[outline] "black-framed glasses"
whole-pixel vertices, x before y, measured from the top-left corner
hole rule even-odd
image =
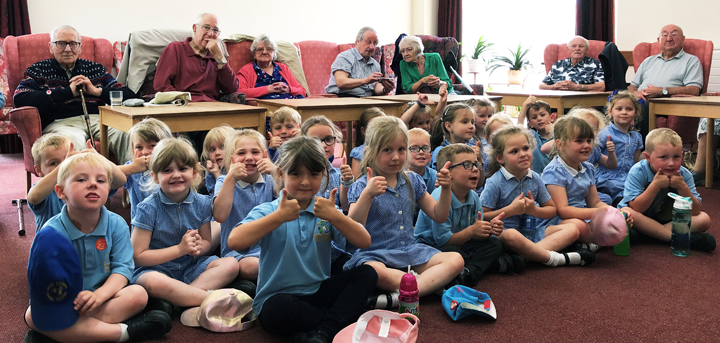
[[[472,170],[473,166],[479,169],[482,167],[482,162],[478,161],[474,162],[465,161],[452,165],[451,165],[447,168],[449,169],[462,165],[464,169],[468,170]]]
[[[204,31],[212,31],[215,35],[219,35],[221,33],[220,29],[216,27],[212,27],[206,24],[204,24],[200,26]]]
[[[427,145],[421,147],[419,146],[411,146],[407,149],[411,152],[414,153],[418,153],[421,151],[427,153],[431,152],[431,147]]]
[[[336,137],[332,136],[327,136],[324,138],[316,137],[314,138],[324,143],[325,145],[330,146],[335,144],[336,142]]]
[[[53,41],[55,42],[51,42],[56,45],[59,49],[64,50],[69,45],[71,50],[76,50],[80,48],[81,44],[80,42],[72,41],[69,42],[65,41]]]
[[[272,53],[274,52],[274,48],[270,47],[260,47],[255,49],[255,52],[262,52],[267,51],[268,53]]]

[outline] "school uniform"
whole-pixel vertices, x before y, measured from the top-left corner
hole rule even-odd
[[[531,192],[537,206],[551,200],[551,198],[540,175],[533,170],[528,170],[525,176],[520,180],[508,171],[502,166],[499,171],[495,173],[487,180],[485,189],[480,198],[480,202],[482,206],[495,210],[503,208],[510,205],[516,197],[522,193],[527,197],[528,192]],[[519,215],[513,215],[503,219],[504,229],[512,228],[517,230],[530,240],[536,243],[545,238],[544,227],[542,224],[542,219],[533,217],[536,225],[533,229],[524,227],[523,218]]]
[[[478,195],[471,190],[467,194],[465,203],[461,203],[453,192],[452,194],[451,207],[447,220],[442,223],[437,223],[421,210],[415,229],[415,242],[429,245],[445,252],[459,252],[465,261],[465,265],[473,282],[477,282],[502,253],[502,244],[497,237],[491,236],[484,240],[470,240],[459,246],[454,246],[447,243],[454,233],[460,232],[472,225],[478,220],[478,212],[483,212]],[[435,200],[439,200],[442,189],[438,188],[433,191],[432,196]]]
[[[207,172],[205,178],[205,186],[208,192],[208,193],[211,197],[214,196],[215,191],[215,187],[217,180],[212,172]],[[221,173],[221,175],[226,175],[223,173]]]
[[[122,217],[109,211],[105,207],[101,207],[99,220],[93,232],[85,234],[78,229],[72,222],[67,213],[67,207],[63,206],[59,214],[47,221],[45,228],[56,230],[69,239],[77,252],[80,259],[83,278],[83,290],[94,291],[103,286],[108,277],[112,274],[119,274],[131,281],[134,267],[133,250],[130,238],[130,232],[126,222]]]
[[[210,198],[190,190],[189,194],[180,204],[168,199],[161,190],[151,195],[138,205],[137,212],[131,223],[134,229],[144,229],[152,232],[152,237],[148,249],[161,249],[178,245],[187,231],[199,229],[201,225],[210,222],[212,215],[212,204]],[[196,256],[185,255],[159,265],[136,268],[133,274],[133,283],[141,275],[150,271],[156,271],[183,282],[189,284],[205,271],[209,263],[218,258],[217,256]],[[203,239],[209,240],[210,236]]]
[[[362,161],[364,155],[365,145],[366,144],[362,144],[362,145],[355,147],[351,150],[350,157],[351,158],[360,162]]]
[[[586,197],[589,192],[590,187],[596,184],[593,165],[587,162],[581,162],[581,168],[579,171],[569,166],[557,155],[548,165],[543,172],[542,179],[546,186],[551,185],[557,185],[565,188],[567,196],[568,204],[570,206],[581,208],[587,208]],[[548,220],[542,222],[543,227],[559,224],[561,220],[557,215],[555,218]]]
[[[432,155],[431,162],[429,165],[437,171],[438,170],[438,166],[436,165],[437,157],[438,154],[441,149],[446,146],[450,144],[448,140],[445,140],[441,145],[435,148]],[[481,157],[484,163],[484,165],[487,165],[487,160],[488,162],[489,157],[485,152],[483,148],[481,151]],[[475,140],[471,138],[470,140],[466,142],[467,145],[471,147],[475,147],[476,146],[476,142]]]
[[[58,197],[56,192],[52,191],[42,202],[34,205],[28,202],[28,206],[32,212],[35,218],[36,230],[40,230],[47,221],[61,212],[62,209],[65,204],[65,202]],[[33,189],[36,185],[35,183]]]
[[[254,184],[250,184],[238,179],[236,183],[234,189],[232,206],[227,218],[221,225],[221,237],[220,244],[222,257],[232,257],[238,260],[247,257],[259,257],[260,253],[260,248],[256,245],[243,251],[237,251],[229,248],[227,243],[229,236],[232,231],[247,215],[255,206],[268,202],[273,201],[273,178],[269,175],[260,175]],[[213,199],[216,198],[226,179],[226,175],[221,175],[216,182],[215,187],[218,191]]]
[[[643,193],[654,179],[656,173],[651,167],[647,160],[642,160],[634,165],[630,170],[626,179],[623,198],[618,205],[618,208],[627,207],[629,203]],[[658,192],[649,208],[642,214],[657,221],[662,224],[664,224],[672,221],[672,209],[675,200],[666,195],[670,192],[677,193],[675,189],[669,187],[662,189]],[[692,194],[701,202],[701,198],[696,189],[692,174],[684,167],[680,167],[679,172],[688,186]]]
[[[532,167],[533,171],[542,176],[543,171],[550,161],[549,155],[541,152],[541,147],[549,141],[553,140],[552,136],[548,138],[543,138],[538,132],[534,130],[529,130],[534,134],[536,144],[536,148],[533,152],[533,158]]]
[[[591,164],[597,169],[599,161],[603,155],[599,146],[595,145],[593,149],[588,158],[587,162]],[[600,201],[611,206],[612,206],[613,200],[610,195],[602,192],[598,190],[598,194]]]
[[[356,251],[343,268],[347,270],[360,266],[367,262],[373,261],[380,262],[390,268],[406,269],[408,265],[415,266],[428,262],[432,256],[441,251],[423,244],[416,244],[413,231],[413,222],[414,208],[418,206],[416,202],[427,193],[427,189],[422,179],[418,174],[411,172],[405,172],[410,181],[409,185],[401,173],[397,173],[397,183],[395,188],[388,186],[385,193],[373,198],[368,214],[365,227],[372,237],[371,247]],[[367,175],[364,175],[351,186],[348,192],[348,200],[350,204],[356,202],[367,185]]]
[[[265,330],[275,333],[286,334],[303,331],[309,331],[323,324],[326,332],[337,331],[355,321],[364,310],[366,300],[374,289],[377,282],[377,275],[370,266],[350,272],[346,272],[330,277],[330,257],[331,241],[337,242],[339,246],[345,246],[346,242],[345,237],[327,221],[316,217],[314,213],[315,200],[313,198],[308,207],[301,211],[298,219],[284,223],[260,239],[258,244],[261,248],[257,294],[253,301],[253,309],[259,316],[259,321]],[[277,200],[256,206],[240,224],[245,224],[267,216],[276,211],[282,198],[282,193]]]
[[[125,186],[124,186],[128,192],[131,208],[131,220],[135,217],[138,204],[155,192],[160,188],[155,184],[150,171],[146,170],[145,172],[132,174],[127,176],[127,180]],[[125,165],[131,164],[133,161],[128,161]]]
[[[614,123],[611,123],[598,133],[598,144],[603,152],[607,152],[606,143],[609,134],[615,146],[615,153],[617,157],[617,167],[614,169],[608,169],[599,164],[596,171],[597,187],[599,192],[606,193],[613,199],[623,196],[624,183],[629,171],[635,163],[634,158],[636,151],[644,149],[642,137],[638,131],[631,131],[625,133],[616,127]]]

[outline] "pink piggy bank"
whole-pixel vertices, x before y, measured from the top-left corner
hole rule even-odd
[[[590,224],[590,231],[592,242],[600,246],[613,246],[620,243],[624,239],[627,234],[627,224],[624,215],[617,208],[607,207],[594,212]]]

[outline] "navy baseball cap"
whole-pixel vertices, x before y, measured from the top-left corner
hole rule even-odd
[[[30,294],[32,321],[39,330],[46,331],[62,330],[74,325],[78,318],[78,312],[74,310],[73,302],[83,287],[82,271],[79,260],[78,253],[68,238],[52,227],[46,225],[42,230],[38,231],[31,247],[27,271]]]

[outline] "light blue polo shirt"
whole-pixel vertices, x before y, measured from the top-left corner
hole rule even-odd
[[[328,84],[325,88],[326,93],[343,94],[358,97],[372,96],[376,82],[359,86],[353,89],[347,90],[341,90],[338,88],[334,73],[339,70],[347,72],[352,79],[360,79],[365,78],[376,72],[381,72],[380,63],[371,57],[366,61],[364,57],[358,52],[357,48],[352,48],[338,54],[331,66],[330,78]]]
[[[661,54],[650,56],[643,61],[635,74],[631,84],[641,90],[647,88],[648,84],[658,87],[674,87],[695,86],[702,89],[703,83],[703,71],[702,66],[698,58],[681,50],[678,54],[669,60],[665,60]]]
[[[586,197],[590,188],[596,184],[596,181],[594,172],[595,168],[588,162],[581,162],[581,168],[579,171],[569,166],[557,155],[548,165],[543,172],[542,179],[545,185],[556,185],[565,188],[569,206],[580,208],[587,208]]]
[[[99,222],[93,232],[86,234],[82,233],[71,221],[67,213],[67,207],[64,206],[59,214],[48,220],[44,229],[54,229],[69,238],[78,254],[82,268],[83,280],[83,290],[94,291],[103,285],[111,274],[120,274],[130,281],[134,269],[133,250],[130,239],[130,230],[125,220],[120,216],[107,210],[103,205],[101,209]]]
[[[520,180],[509,172],[502,166],[499,171],[493,174],[487,181],[484,189],[480,198],[480,203],[484,207],[496,210],[509,206],[516,197],[523,193],[527,197],[528,191],[531,192],[536,203],[542,204],[550,200],[551,198],[540,175],[536,172],[532,170],[528,170],[526,175]],[[520,214],[503,218],[504,228],[520,229]]]
[[[643,193],[654,179],[655,174],[647,160],[642,160],[634,165],[630,170],[625,181],[625,186],[622,201],[618,204],[618,208],[627,207],[629,203]],[[686,168],[681,166],[679,171],[685,182],[688,186],[692,194],[701,202],[701,198],[696,189],[692,174]],[[659,191],[648,210],[657,208],[668,196],[669,188],[664,188]]]
[[[476,192],[469,190],[464,203],[460,202],[454,193],[452,193],[451,208],[447,220],[443,223],[438,223],[431,219],[428,215],[421,211],[415,229],[415,243],[423,243],[435,247],[441,247],[445,245],[454,233],[460,232],[469,226],[475,223],[478,217],[478,212],[482,210],[479,197]],[[437,187],[431,194],[433,198],[438,202],[442,189]]]
[[[55,191],[52,191],[48,197],[38,204],[34,205],[28,202],[28,206],[31,210],[35,218],[36,228],[38,230],[42,228],[45,223],[53,217],[60,213],[62,209],[65,204],[63,200],[59,199]],[[36,183],[32,186],[35,187]]]
[[[320,219],[314,215],[314,198],[305,210],[301,210],[299,218],[281,225],[260,239],[258,243],[261,248],[259,264],[258,287],[257,294],[253,302],[253,309],[255,313],[260,314],[265,301],[272,296],[280,293],[284,294],[305,295],[314,294],[319,288],[321,283],[330,277],[331,259],[331,239],[340,247],[345,247],[346,243],[345,237],[327,221]],[[248,223],[267,216],[276,211],[282,198],[282,191],[278,199],[255,207],[240,224]]]

